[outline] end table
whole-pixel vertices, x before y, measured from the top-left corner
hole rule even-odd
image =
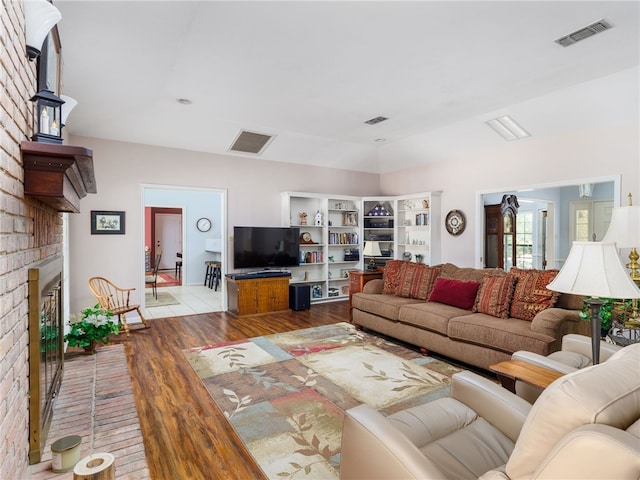
[[[355,270],[349,272],[349,303],[348,301],[350,321],[352,321],[352,296],[356,293],[362,292],[365,284],[370,281],[376,279],[381,279],[383,276],[383,269],[377,270],[365,270],[361,271]]]

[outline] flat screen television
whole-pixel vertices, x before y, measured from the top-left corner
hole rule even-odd
[[[234,257],[234,269],[263,269],[299,266],[299,227],[267,227],[235,226],[233,247]]]

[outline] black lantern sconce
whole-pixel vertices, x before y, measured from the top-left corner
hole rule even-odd
[[[35,102],[36,108],[36,120],[37,128],[32,140],[37,142],[46,143],[62,144],[62,135],[61,131],[62,121],[62,106],[65,102],[48,90],[42,90],[32,97],[31,101]]]

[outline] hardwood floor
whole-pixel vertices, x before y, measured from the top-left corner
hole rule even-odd
[[[151,478],[155,480],[174,479],[261,479],[265,478],[182,354],[183,349],[345,321],[349,319],[347,301],[313,305],[310,310],[281,314],[242,318],[236,318],[224,312],[150,320],[151,329],[132,331],[129,338],[119,337],[125,345]]]

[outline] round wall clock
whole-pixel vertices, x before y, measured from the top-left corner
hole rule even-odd
[[[196,225],[197,229],[202,232],[206,232],[210,230],[212,226],[212,223],[210,219],[204,217],[197,220]]]
[[[465,229],[466,223],[464,215],[461,211],[457,210],[451,210],[447,215],[445,221],[445,225],[448,233],[454,236],[460,235]]]

